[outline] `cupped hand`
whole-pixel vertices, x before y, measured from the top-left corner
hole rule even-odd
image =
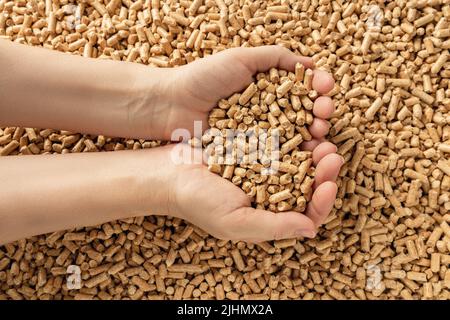
[[[215,174],[208,171],[206,166],[191,159],[201,159],[201,149],[195,149],[185,144],[170,145],[171,158],[177,161],[184,158],[183,162],[176,164],[168,200],[168,211],[172,215],[186,220],[196,225],[220,239],[259,242],[269,240],[299,237],[314,237],[319,226],[323,223],[333,207],[337,190],[336,179],[343,161],[341,157],[335,154],[336,147],[327,141],[319,145],[313,152],[313,160],[316,167],[316,172],[313,195],[304,214],[292,211],[275,213],[251,207],[250,198],[238,187],[229,181]]]
[[[296,63],[301,63],[308,68],[313,68],[313,59],[296,55],[289,50],[280,46],[275,45],[250,48],[243,47],[228,49],[178,68],[173,69],[172,80],[177,89],[172,89],[172,106],[170,110],[171,114],[166,130],[166,135],[169,139],[172,132],[178,128],[188,129],[193,134],[194,121],[203,121],[203,131],[207,129],[209,111],[216,106],[218,101],[244,89],[253,81],[256,73],[267,71],[271,68],[277,68],[293,72]],[[332,99],[326,96],[320,96],[314,101],[313,113],[315,117],[313,122],[310,126],[309,130],[314,139],[304,146],[311,151],[329,131],[329,124],[325,119],[329,118],[335,109]],[[334,80],[330,74],[321,70],[314,70],[313,89],[323,95],[330,91],[334,85]]]

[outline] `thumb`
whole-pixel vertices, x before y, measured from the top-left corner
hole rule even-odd
[[[240,240],[256,242],[271,240],[275,240],[299,237],[307,237],[311,238],[315,237],[316,233],[314,222],[306,216],[300,213],[291,211],[285,212],[275,213],[259,209],[244,207],[235,210],[229,214],[223,217],[224,226],[229,230],[228,234],[231,234],[230,240]]]

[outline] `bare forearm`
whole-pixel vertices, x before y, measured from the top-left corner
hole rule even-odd
[[[0,112],[0,125],[62,129],[77,132],[125,137],[159,139],[164,128],[159,128],[156,124],[165,125],[164,113],[160,111],[168,107],[166,82],[169,70],[148,67],[138,64],[97,59],[89,59],[40,48],[35,48],[0,40]]]
[[[0,188],[0,244],[38,234],[77,227],[94,225],[108,221],[151,213],[156,214],[167,214],[169,187],[171,172],[167,163],[167,147],[148,150],[99,153],[6,157],[0,159],[0,174],[2,181]]]

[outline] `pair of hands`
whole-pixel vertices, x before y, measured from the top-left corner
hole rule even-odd
[[[315,119],[309,128],[314,140],[303,145],[303,149],[312,150],[316,171],[314,193],[305,214],[295,212],[273,213],[251,208],[249,198],[239,187],[207,170],[205,166],[198,164],[177,165],[171,160],[174,148],[185,148],[187,153],[193,151],[188,145],[178,144],[137,152],[77,154],[64,156],[10,157],[1,160],[0,169],[4,188],[0,190],[0,243],[47,232],[101,223],[117,219],[152,213],[177,216],[195,224],[217,237],[223,239],[259,241],[300,236],[313,237],[329,213],[335,200],[336,188],[335,180],[343,159],[336,154],[336,146],[322,140],[330,128],[326,120],[333,112],[333,103],[329,97],[319,97],[315,102],[313,112]],[[311,69],[312,59],[299,57],[279,46],[231,49],[178,68],[151,68],[138,64],[96,59],[89,59],[0,40],[0,97],[0,119],[3,126],[19,126],[27,128],[51,128],[110,136],[170,140],[173,130],[181,128],[193,129],[194,121],[202,121],[205,130],[209,112],[221,98],[225,98],[247,87],[256,73],[269,70],[271,66],[292,71],[298,61]],[[313,88],[323,95],[333,87],[333,78],[325,72],[315,70]],[[52,94],[41,94],[49,88]]]
[[[209,172],[205,165],[187,163],[174,166],[167,199],[167,212],[171,215],[185,219],[221,239],[242,240],[256,242],[267,240],[297,237],[314,237],[319,226],[323,223],[333,207],[337,191],[336,179],[344,159],[336,154],[337,146],[323,140],[328,131],[330,125],[326,120],[335,111],[331,97],[321,96],[315,100],[313,112],[315,118],[309,130],[314,139],[303,144],[301,149],[313,151],[313,160],[316,170],[313,195],[305,213],[290,212],[274,213],[250,207],[250,200],[240,188],[217,175]],[[158,116],[159,122],[151,124],[151,130],[159,129],[161,138],[169,140],[172,132],[179,128],[186,128],[193,132],[193,121],[201,121],[206,125],[209,112],[221,98],[225,98],[243,89],[251,83],[256,73],[266,71],[273,67],[293,71],[295,64],[299,62],[310,68],[314,68],[312,59],[298,56],[286,49],[279,46],[266,46],[255,48],[236,48],[227,50],[181,67],[170,70],[166,81],[161,82],[161,91],[168,93],[164,101],[170,101]],[[314,70],[313,89],[324,95],[334,87],[334,80],[326,71]],[[168,154],[173,151],[174,145],[163,147]],[[182,147],[187,152],[193,152],[188,145]],[[143,119],[135,115],[130,115],[129,119]],[[148,104],[154,98],[148,96]]]

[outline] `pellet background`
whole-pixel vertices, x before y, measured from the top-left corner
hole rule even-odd
[[[338,179],[338,196],[333,210],[316,239],[309,240],[297,239],[250,244],[217,240],[201,230],[178,219],[152,216],[110,222],[100,226],[59,232],[25,239],[0,247],[0,299],[367,299],[450,299],[450,291],[450,79],[450,0],[349,1],[337,0],[276,1],[220,0],[142,1],[114,0],[74,1],[0,0],[0,37],[14,41],[94,58],[132,61],[158,67],[174,67],[230,47],[278,44],[300,54],[313,57],[318,68],[329,70],[335,77],[336,85],[332,93],[337,109],[332,118],[329,139],[337,144],[346,161]],[[43,129],[0,128],[0,155],[85,152],[156,147],[160,142],[118,139]],[[69,265],[81,266],[82,289],[68,290],[65,274]]]

